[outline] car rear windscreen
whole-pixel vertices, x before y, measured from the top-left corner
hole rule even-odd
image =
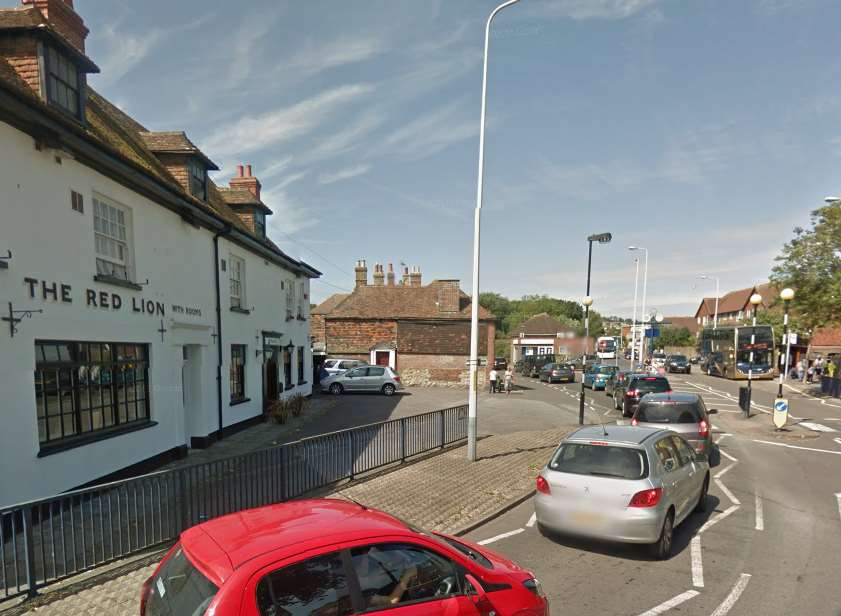
[[[674,355],[670,357],[672,361],[687,361],[687,357],[684,355]]]
[[[663,402],[647,402],[643,401],[640,405],[636,413],[637,420],[641,422],[656,423],[686,424],[699,422],[701,419],[700,411],[695,404],[687,403],[679,403],[667,401]]]
[[[616,371],[616,367],[612,366],[602,366],[598,368],[598,373],[603,374],[612,374]]]
[[[633,388],[640,392],[647,393],[661,393],[670,391],[670,386],[667,380],[662,378],[651,378],[638,379],[633,385]]]
[[[556,452],[549,465],[550,470],[566,473],[634,480],[645,478],[648,474],[647,457],[642,449],[604,444],[570,443],[563,443]]]
[[[147,601],[145,616],[175,616],[204,614],[219,589],[196,569],[179,546],[175,550],[152,581],[152,588]]]

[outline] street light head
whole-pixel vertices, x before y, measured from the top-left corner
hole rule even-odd
[[[795,294],[794,290],[787,287],[782,290],[780,294],[781,299],[785,301],[789,301],[793,299]]]
[[[634,251],[640,249],[636,246],[631,245],[633,246],[628,246],[628,250]]]
[[[758,293],[754,293],[750,298],[750,302],[753,306],[757,306],[762,303],[762,296]]]
[[[583,298],[582,302],[584,306],[589,307],[593,304],[593,297],[588,295]]]
[[[824,198],[824,201],[829,204],[835,203],[837,202],[841,202],[841,197],[832,196],[828,196]]]
[[[654,318],[657,323],[662,323],[664,319],[664,317],[661,313],[657,312]]]
[[[608,243],[612,240],[612,233],[602,233],[600,234],[596,234],[592,235],[587,238],[590,242],[594,241],[598,241],[598,242],[603,244]]]

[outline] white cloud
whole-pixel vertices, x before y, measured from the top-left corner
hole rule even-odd
[[[309,150],[297,157],[301,165],[330,159],[358,148],[363,142],[364,138],[381,125],[384,117],[384,113],[365,112],[355,120],[336,130],[330,132],[328,136],[319,141]]]
[[[140,35],[136,35],[123,31],[118,31],[118,23],[104,25],[99,35],[103,40],[106,50],[102,56],[103,60],[99,62],[101,73],[95,77],[98,87],[106,87],[118,81],[143,61],[160,43],[165,36],[165,32],[159,28],[145,31]]]
[[[224,41],[225,57],[229,59],[224,84],[226,89],[233,89],[248,79],[255,67],[255,58],[260,57],[258,52],[270,33],[275,32],[275,26],[281,14],[276,5],[272,10],[248,11],[236,29],[232,41]]]
[[[409,160],[415,160],[432,155],[458,142],[475,137],[479,129],[477,118],[464,119],[458,103],[451,103],[420,116],[399,128],[386,137],[382,144],[382,151]]]
[[[275,190],[281,190],[287,187],[291,184],[307,176],[309,172],[305,171],[293,173],[288,175],[278,182],[272,185]]]
[[[364,164],[354,166],[342,169],[332,173],[325,173],[320,175],[318,179],[319,183],[325,185],[331,184],[352,178],[365,174],[370,170],[370,165]]]
[[[589,19],[623,19],[635,14],[654,4],[658,0],[545,0],[528,7],[527,12],[534,16],[545,17],[564,17],[578,20]]]
[[[273,233],[280,236],[277,241],[281,242],[286,241],[282,234],[291,235],[305,229],[318,225],[320,221],[313,213],[312,208],[306,207],[288,194],[285,188],[272,186],[269,190],[263,191],[261,195],[262,200],[275,213],[267,219],[270,238]]]
[[[287,169],[293,160],[293,156],[287,156],[280,159],[269,161],[259,174],[262,182],[282,172]]]
[[[314,45],[310,43],[300,48],[290,57],[278,64],[278,71],[284,73],[292,73],[299,77],[308,77],[330,69],[350,64],[366,61],[386,51],[386,45],[380,38],[371,36],[363,36],[355,38],[340,38]]]
[[[218,156],[256,152],[285,141],[305,135],[313,130],[343,106],[373,91],[374,87],[369,84],[351,84],[337,87],[287,107],[282,107],[259,115],[242,117],[216,130],[203,144],[203,150]]]

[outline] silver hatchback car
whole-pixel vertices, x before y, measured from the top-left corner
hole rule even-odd
[[[709,456],[713,451],[713,433],[709,415],[717,413],[717,409],[707,409],[700,394],[667,392],[669,393],[656,393],[645,395],[634,413],[631,424],[635,426],[669,429],[681,435],[699,455]]]
[[[389,397],[402,388],[401,379],[398,373],[389,367],[385,366],[360,366],[339,374],[322,379],[321,384],[322,391],[337,395],[345,392],[368,391],[380,392]]]
[[[537,522],[542,530],[625,543],[649,544],[653,557],[666,560],[671,556],[673,529],[695,511],[704,511],[710,478],[709,467],[705,458],[697,455],[681,436],[664,429],[612,425],[607,427],[591,426],[581,428],[563,440],[537,478],[537,490],[534,503]]]

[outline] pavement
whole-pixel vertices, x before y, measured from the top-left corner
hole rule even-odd
[[[841,400],[819,398],[795,387],[786,387],[792,418],[783,431],[775,430],[770,414],[778,383],[754,381],[752,416],[746,420],[738,407],[738,383],[695,373],[669,376],[674,391],[697,391],[718,414],[713,415],[713,432],[721,453],[721,465],[714,469],[707,514],[694,514],[675,531],[675,555],[665,562],[653,561],[638,547],[543,537],[534,524],[531,495],[533,476],[562,435],[577,424],[579,384],[549,385],[520,377],[520,389],[510,395],[481,394],[479,432],[488,436],[479,441],[480,461],[468,464],[463,446],[340,490],[336,493],[391,512],[422,527],[452,532],[470,529],[467,535],[536,572],[552,601],[554,613],[641,615],[833,615],[841,615],[841,471]],[[16,614],[136,614],[138,586],[151,570],[149,566],[39,608],[17,608]],[[586,390],[586,421],[612,423],[622,420],[605,394]]]

